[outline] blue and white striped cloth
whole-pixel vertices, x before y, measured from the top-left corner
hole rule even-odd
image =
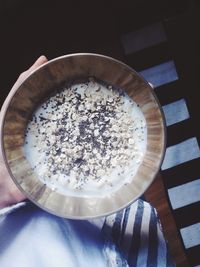
[[[170,267],[175,266],[171,260],[168,253],[167,247],[155,209],[146,202],[142,200],[138,200],[129,207],[117,213],[105,218],[95,219],[88,221],[68,220],[49,214],[30,203],[21,203],[9,209],[5,209],[1,211],[0,222],[0,267],[40,267],[89,267],[93,266],[98,267]]]

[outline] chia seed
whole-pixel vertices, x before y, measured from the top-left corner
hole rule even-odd
[[[108,85],[109,94],[105,94],[101,85],[92,78],[80,86],[82,94],[78,92],[77,86],[73,86],[57,90],[41,107],[45,112],[33,115],[26,133],[26,136],[33,126],[37,129],[35,133],[36,142],[33,146],[46,155],[44,161],[47,166],[47,169],[43,176],[48,180],[52,179],[52,183],[59,180],[58,178],[60,174],[64,174],[66,180],[70,185],[70,174],[75,172],[76,186],[77,190],[82,190],[86,184],[92,180],[100,183],[103,178],[108,186],[112,187],[113,185],[107,178],[114,169],[119,166],[121,170],[120,176],[123,172],[125,167],[130,165],[130,159],[135,157],[133,150],[135,136],[140,130],[141,136],[139,140],[144,141],[144,127],[145,122],[140,119],[137,124],[133,120],[128,111],[124,109],[124,98],[125,94],[122,90],[118,90],[113,86]],[[132,105],[131,100],[128,104]],[[28,145],[27,140],[24,144]],[[89,90],[94,87],[93,91]],[[43,165],[40,161],[38,164]],[[54,184],[54,191],[56,189]]]

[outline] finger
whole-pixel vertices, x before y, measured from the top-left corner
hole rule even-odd
[[[35,62],[28,70],[29,71],[31,71],[35,69],[48,61],[48,59],[43,55],[39,57]]]
[[[30,68],[22,73],[20,75],[18,79],[12,88],[8,96],[13,95],[15,91],[22,83],[31,73],[33,71],[40,66],[47,62],[48,60],[45,56],[41,55],[43,56],[40,56]]]
[[[21,84],[23,80],[33,71],[40,66],[47,62],[49,60],[43,55],[39,57],[31,67],[22,73],[20,75],[18,80],[22,81],[21,82]]]

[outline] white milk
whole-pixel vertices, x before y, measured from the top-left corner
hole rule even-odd
[[[102,197],[115,191],[123,185],[131,182],[141,164],[146,150],[147,142],[147,132],[145,119],[140,109],[127,95],[123,95],[117,90],[94,81],[90,80],[89,82],[76,84],[57,92],[38,107],[28,125],[27,130],[24,147],[24,152],[27,159],[41,181],[53,190],[65,195],[78,196],[91,196]]]

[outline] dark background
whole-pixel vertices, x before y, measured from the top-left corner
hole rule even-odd
[[[50,59],[65,54],[76,52],[94,52],[106,54],[122,60],[131,65],[134,69],[139,70],[150,66],[166,59],[174,59],[181,82],[181,90],[185,90],[189,97],[189,107],[194,117],[198,112],[198,101],[197,96],[199,89],[199,83],[200,33],[199,21],[200,13],[200,1],[196,0],[128,0],[118,1],[114,0],[72,1],[63,1],[59,0],[55,1],[37,0],[33,1],[21,0],[0,0],[0,81],[1,103],[19,74],[31,65],[37,57],[43,54]],[[137,53],[132,57],[127,59],[124,54],[121,42],[121,36],[126,33],[161,20],[165,27],[168,39],[168,43],[154,48]]]

